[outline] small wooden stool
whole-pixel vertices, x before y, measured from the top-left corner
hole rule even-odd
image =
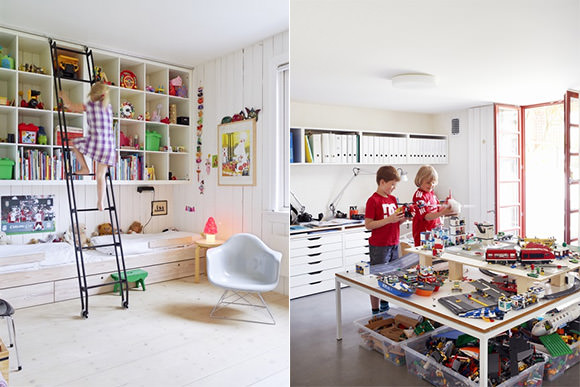
[[[146,290],[144,281],[148,274],[149,273],[142,269],[133,269],[131,270],[126,270],[127,280],[129,282],[135,282],[137,288],[140,285],[144,292]],[[115,281],[119,281],[118,273],[116,272],[111,274],[111,276]],[[114,292],[120,291],[119,283],[114,284]],[[123,279],[123,273],[121,273],[121,278]]]

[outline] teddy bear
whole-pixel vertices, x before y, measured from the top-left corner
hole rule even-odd
[[[2,231],[0,231],[0,245],[6,245],[11,243],[11,242],[6,233]]]
[[[141,223],[137,221],[134,221],[129,227],[126,232],[127,234],[138,233],[138,234],[143,232],[143,227]]]
[[[109,235],[113,234],[113,229],[111,223],[104,223],[97,226],[97,231],[99,236],[102,235]]]
[[[86,233],[86,225],[80,222],[79,227],[81,246],[91,246],[92,244],[91,240],[88,237]],[[74,245],[74,239],[71,226],[69,226],[69,229],[64,233],[63,238],[64,241],[70,243],[68,244]]]

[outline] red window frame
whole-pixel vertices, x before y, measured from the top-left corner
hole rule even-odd
[[[580,185],[580,179],[572,180],[571,176],[570,163],[571,156],[580,156],[579,152],[571,152],[571,142],[571,131],[574,130],[580,131],[579,124],[572,124],[570,119],[571,109],[571,99],[579,99],[579,92],[567,91],[565,98],[564,110],[565,130],[565,239],[567,243],[578,242],[578,236],[574,236],[570,234],[571,226],[571,217],[572,213],[578,213],[580,209],[571,209],[571,185]]]

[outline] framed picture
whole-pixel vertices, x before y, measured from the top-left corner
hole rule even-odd
[[[151,206],[151,216],[154,216],[167,215],[168,211],[167,208],[167,200],[159,200],[157,201],[152,201]]]
[[[256,185],[256,123],[255,119],[251,119],[223,124],[218,126],[218,185]]]
[[[55,232],[54,195],[22,195],[20,196],[1,196],[1,225],[0,229],[7,234],[22,234],[44,232]]]

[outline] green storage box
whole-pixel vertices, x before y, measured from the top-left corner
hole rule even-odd
[[[12,179],[13,173],[13,169],[15,162],[12,160],[8,158],[0,158],[0,179]]]
[[[147,131],[146,134],[146,142],[145,149],[148,151],[159,151],[159,148],[160,140],[162,136],[156,132],[154,131]]]

